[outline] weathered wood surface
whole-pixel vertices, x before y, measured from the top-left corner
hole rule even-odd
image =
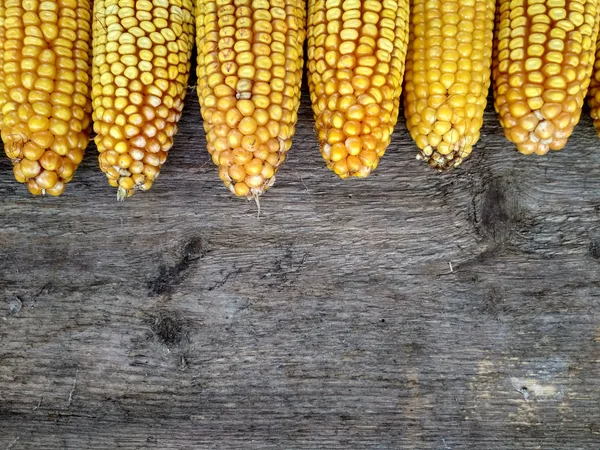
[[[177,143],[154,188],[119,204],[98,167],[92,146],[63,198],[33,198],[14,180],[6,158],[0,161],[0,449],[600,449],[600,146],[586,114],[567,149],[544,158],[520,156],[504,139],[489,105],[482,140],[472,159],[450,174],[439,175],[414,158],[416,152],[401,118],[392,145],[377,171],[368,179],[343,182],[326,169],[319,155],[306,94],[294,146],[273,190],[264,196],[259,220],[255,204],[233,198],[222,185],[207,154],[195,94],[190,94]]]

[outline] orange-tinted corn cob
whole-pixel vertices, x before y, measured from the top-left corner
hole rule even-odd
[[[350,176],[364,177],[376,168],[389,143],[398,115],[408,37],[408,0],[309,0],[308,27],[308,78],[312,105],[321,152],[329,167],[342,178]]]
[[[220,177],[228,188],[237,196],[258,197],[274,183],[276,170],[283,162],[292,143],[299,105],[303,60],[302,47],[305,35],[305,3],[299,0],[202,0],[197,2],[196,16],[198,60],[198,93],[207,141],[207,148],[219,170]]]
[[[563,148],[579,119],[590,79],[593,64],[597,31],[597,0],[548,0],[544,1],[500,0],[496,20],[496,36],[493,74],[495,89],[495,106],[507,138],[517,144],[517,149],[524,154],[534,153],[542,155],[551,150],[559,150]]]
[[[596,50],[594,66],[592,74],[591,81],[589,86],[588,101],[590,108],[590,113],[597,133],[600,137],[600,39],[597,39],[596,44]]]
[[[412,0],[411,5],[411,21],[405,80],[405,114],[408,128],[420,151],[418,158],[424,160],[432,167],[442,170],[457,166],[471,153],[473,145],[478,141],[490,83],[495,5],[495,0]]]
[[[193,44],[193,0],[96,0],[94,6],[93,49],[93,78],[92,93],[94,128],[97,134],[95,141],[100,154],[99,163],[111,186],[118,187],[117,197],[120,201],[133,194],[135,190],[146,190],[150,188],[167,156],[168,150],[172,147],[183,105],[190,68],[190,57]]]
[[[32,0],[3,0],[0,6],[0,41],[3,37],[0,83],[0,104],[2,108],[2,137],[6,154],[13,162],[13,173],[19,182],[27,183],[29,191],[34,194],[60,195],[81,161],[89,139],[91,105],[89,99],[89,62],[91,38],[91,4],[86,0],[60,0],[56,1]]]

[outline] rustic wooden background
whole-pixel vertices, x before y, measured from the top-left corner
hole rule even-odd
[[[481,140],[472,158],[452,173],[439,175],[414,158],[416,153],[401,116],[392,144],[377,171],[367,180],[340,181],[322,162],[313,130],[306,88],[293,147],[273,189],[262,198],[260,219],[255,203],[233,198],[221,183],[207,153],[195,93],[190,93],[177,142],[153,189],[120,203],[97,167],[96,149],[91,147],[63,198],[31,198],[25,187],[13,181],[10,164],[5,157],[0,160],[0,449],[27,449],[600,449],[600,145],[586,112],[566,150],[543,158],[520,156],[503,137],[490,104]]]

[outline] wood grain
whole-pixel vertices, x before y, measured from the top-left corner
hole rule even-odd
[[[439,175],[418,161],[402,118],[380,168],[367,180],[340,181],[322,162],[313,130],[308,98],[305,89],[294,145],[273,189],[262,198],[260,219],[254,203],[233,198],[222,185],[207,153],[195,94],[190,94],[175,146],[153,189],[120,203],[97,167],[96,149],[90,146],[81,167],[62,198],[33,198],[13,179],[7,158],[0,160],[0,292],[0,449],[38,449],[600,449],[600,150],[587,111],[566,150],[543,157],[521,157],[499,130],[492,106],[488,106],[483,137],[472,158],[452,173]]]

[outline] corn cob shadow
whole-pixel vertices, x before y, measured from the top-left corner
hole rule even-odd
[[[13,172],[17,181],[25,183],[32,194],[61,195],[81,161],[89,140],[91,105],[89,99],[89,70],[91,35],[91,4],[86,0],[39,1],[35,0],[0,0],[0,126],[5,152],[13,163]]]
[[[93,48],[93,74],[92,95],[95,142],[99,152],[99,163],[111,186],[117,187],[117,199],[122,200],[138,190],[144,191],[150,189],[169,153],[181,114],[190,70],[190,60],[193,44],[193,0],[97,0],[94,5]]]
[[[207,142],[207,148],[223,182],[235,195],[256,199],[274,184],[276,173],[291,146],[298,115],[303,62],[303,43],[305,35],[305,4],[298,0],[198,1],[196,17],[198,60],[198,85],[197,89]]]

